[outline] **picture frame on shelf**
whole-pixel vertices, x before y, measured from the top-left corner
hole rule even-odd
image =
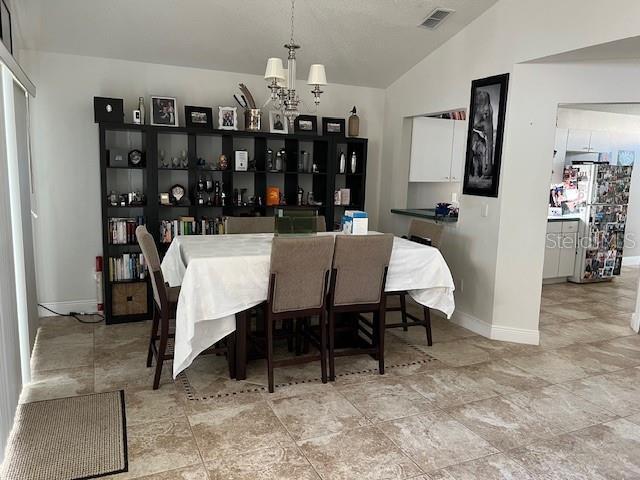
[[[154,126],[162,126],[179,127],[178,118],[177,100],[173,97],[157,96],[151,96],[150,106],[151,104],[150,120],[150,124]]]
[[[294,122],[294,133],[301,134],[317,135],[317,117],[312,115],[299,115]]]
[[[346,123],[344,118],[328,117],[322,117],[322,134],[325,136],[345,136],[345,125]]]
[[[185,104],[185,123],[186,127],[194,128],[213,129],[213,109],[208,107],[186,106]]]
[[[237,107],[223,107],[219,107],[218,124],[218,128],[222,130],[238,130],[238,120]]]
[[[269,111],[269,121],[270,133],[288,134],[288,122],[286,117],[279,111]]]
[[[468,128],[463,187],[464,194],[488,197],[498,197],[498,192],[507,97],[509,74],[507,73],[472,81],[469,113]]]

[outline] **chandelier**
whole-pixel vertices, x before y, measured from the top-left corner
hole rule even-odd
[[[291,34],[289,43],[284,45],[288,52],[287,69],[283,69],[283,63],[280,58],[274,57],[268,59],[264,78],[268,83],[268,87],[271,93],[269,101],[273,101],[278,109],[282,111],[292,127],[296,117],[300,114],[302,103],[296,91],[296,50],[301,47],[294,42],[294,22],[295,0],[291,0]],[[307,84],[313,86],[312,93],[314,97],[316,107],[320,104],[321,86],[327,85],[325,67],[321,64],[314,64],[310,67]]]

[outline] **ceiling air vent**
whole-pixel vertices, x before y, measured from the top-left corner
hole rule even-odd
[[[436,28],[447,18],[454,13],[454,10],[441,8],[435,8],[430,14],[420,25],[422,27],[434,30]]]

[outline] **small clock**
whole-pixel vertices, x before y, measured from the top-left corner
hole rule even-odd
[[[133,149],[135,150],[131,150],[128,154],[128,159],[130,167],[131,166],[138,167],[143,166],[143,155],[141,151],[136,149]]]
[[[186,191],[184,187],[178,184],[175,185],[170,188],[170,194],[173,199],[175,204],[179,204],[184,197]]]

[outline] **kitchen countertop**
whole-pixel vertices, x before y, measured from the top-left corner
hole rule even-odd
[[[548,217],[548,222],[573,221],[580,221],[582,216],[578,215],[563,215],[565,216],[553,217]]]
[[[448,216],[436,215],[435,209],[426,209],[415,208],[413,209],[391,209],[391,213],[402,215],[428,219],[433,220],[437,222],[448,223],[454,223],[458,221],[458,216]]]

